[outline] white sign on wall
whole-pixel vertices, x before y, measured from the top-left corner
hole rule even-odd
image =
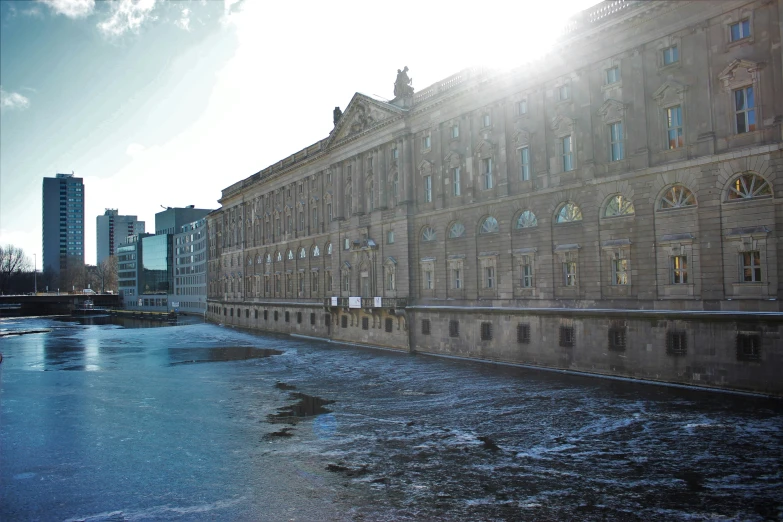
[[[380,297],[376,296],[375,298],[374,296],[374,307],[377,308],[381,308],[382,306],[382,297]]]
[[[361,297],[349,297],[349,308],[361,308]]]
[[[337,306],[338,302],[338,297],[334,296],[332,297],[331,298],[331,306]]]

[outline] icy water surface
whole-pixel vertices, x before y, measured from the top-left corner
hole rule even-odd
[[[590,378],[344,346],[248,332],[206,324],[138,328],[39,319],[0,320],[0,330],[47,329],[52,331],[0,339],[4,361],[0,367],[0,520],[744,520],[783,520],[783,408],[780,401]]]

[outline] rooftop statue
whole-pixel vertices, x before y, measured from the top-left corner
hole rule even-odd
[[[342,112],[339,106],[335,108],[333,112],[333,122],[335,126],[336,126],[340,119],[342,115]]]
[[[412,79],[407,76],[408,68],[406,65],[403,69],[398,71],[396,80],[394,84],[394,94],[395,98],[405,97],[413,95],[414,90],[412,86]]]

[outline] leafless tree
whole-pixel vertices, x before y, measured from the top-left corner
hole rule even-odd
[[[9,244],[5,246],[0,246],[0,289],[4,292],[9,290],[11,279],[14,275],[30,269],[30,261],[21,248]]]
[[[94,273],[96,277],[96,284],[94,285],[96,288],[100,287],[100,292],[105,292],[109,290],[117,291],[117,268],[118,266],[116,256],[113,255],[106,258],[99,264],[95,268]]]

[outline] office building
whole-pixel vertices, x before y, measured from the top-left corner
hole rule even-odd
[[[43,255],[42,266],[44,271],[48,271],[57,276],[66,271],[69,265],[75,263],[83,264],[85,259],[84,244],[84,215],[85,191],[82,178],[77,177],[73,174],[58,174],[53,178],[44,177],[42,188],[42,247]]]
[[[131,215],[119,215],[117,209],[106,209],[104,214],[96,217],[96,232],[97,264],[99,265],[108,257],[115,254],[117,246],[121,243],[129,236],[140,234],[145,232],[145,222],[138,220],[137,216]]]

